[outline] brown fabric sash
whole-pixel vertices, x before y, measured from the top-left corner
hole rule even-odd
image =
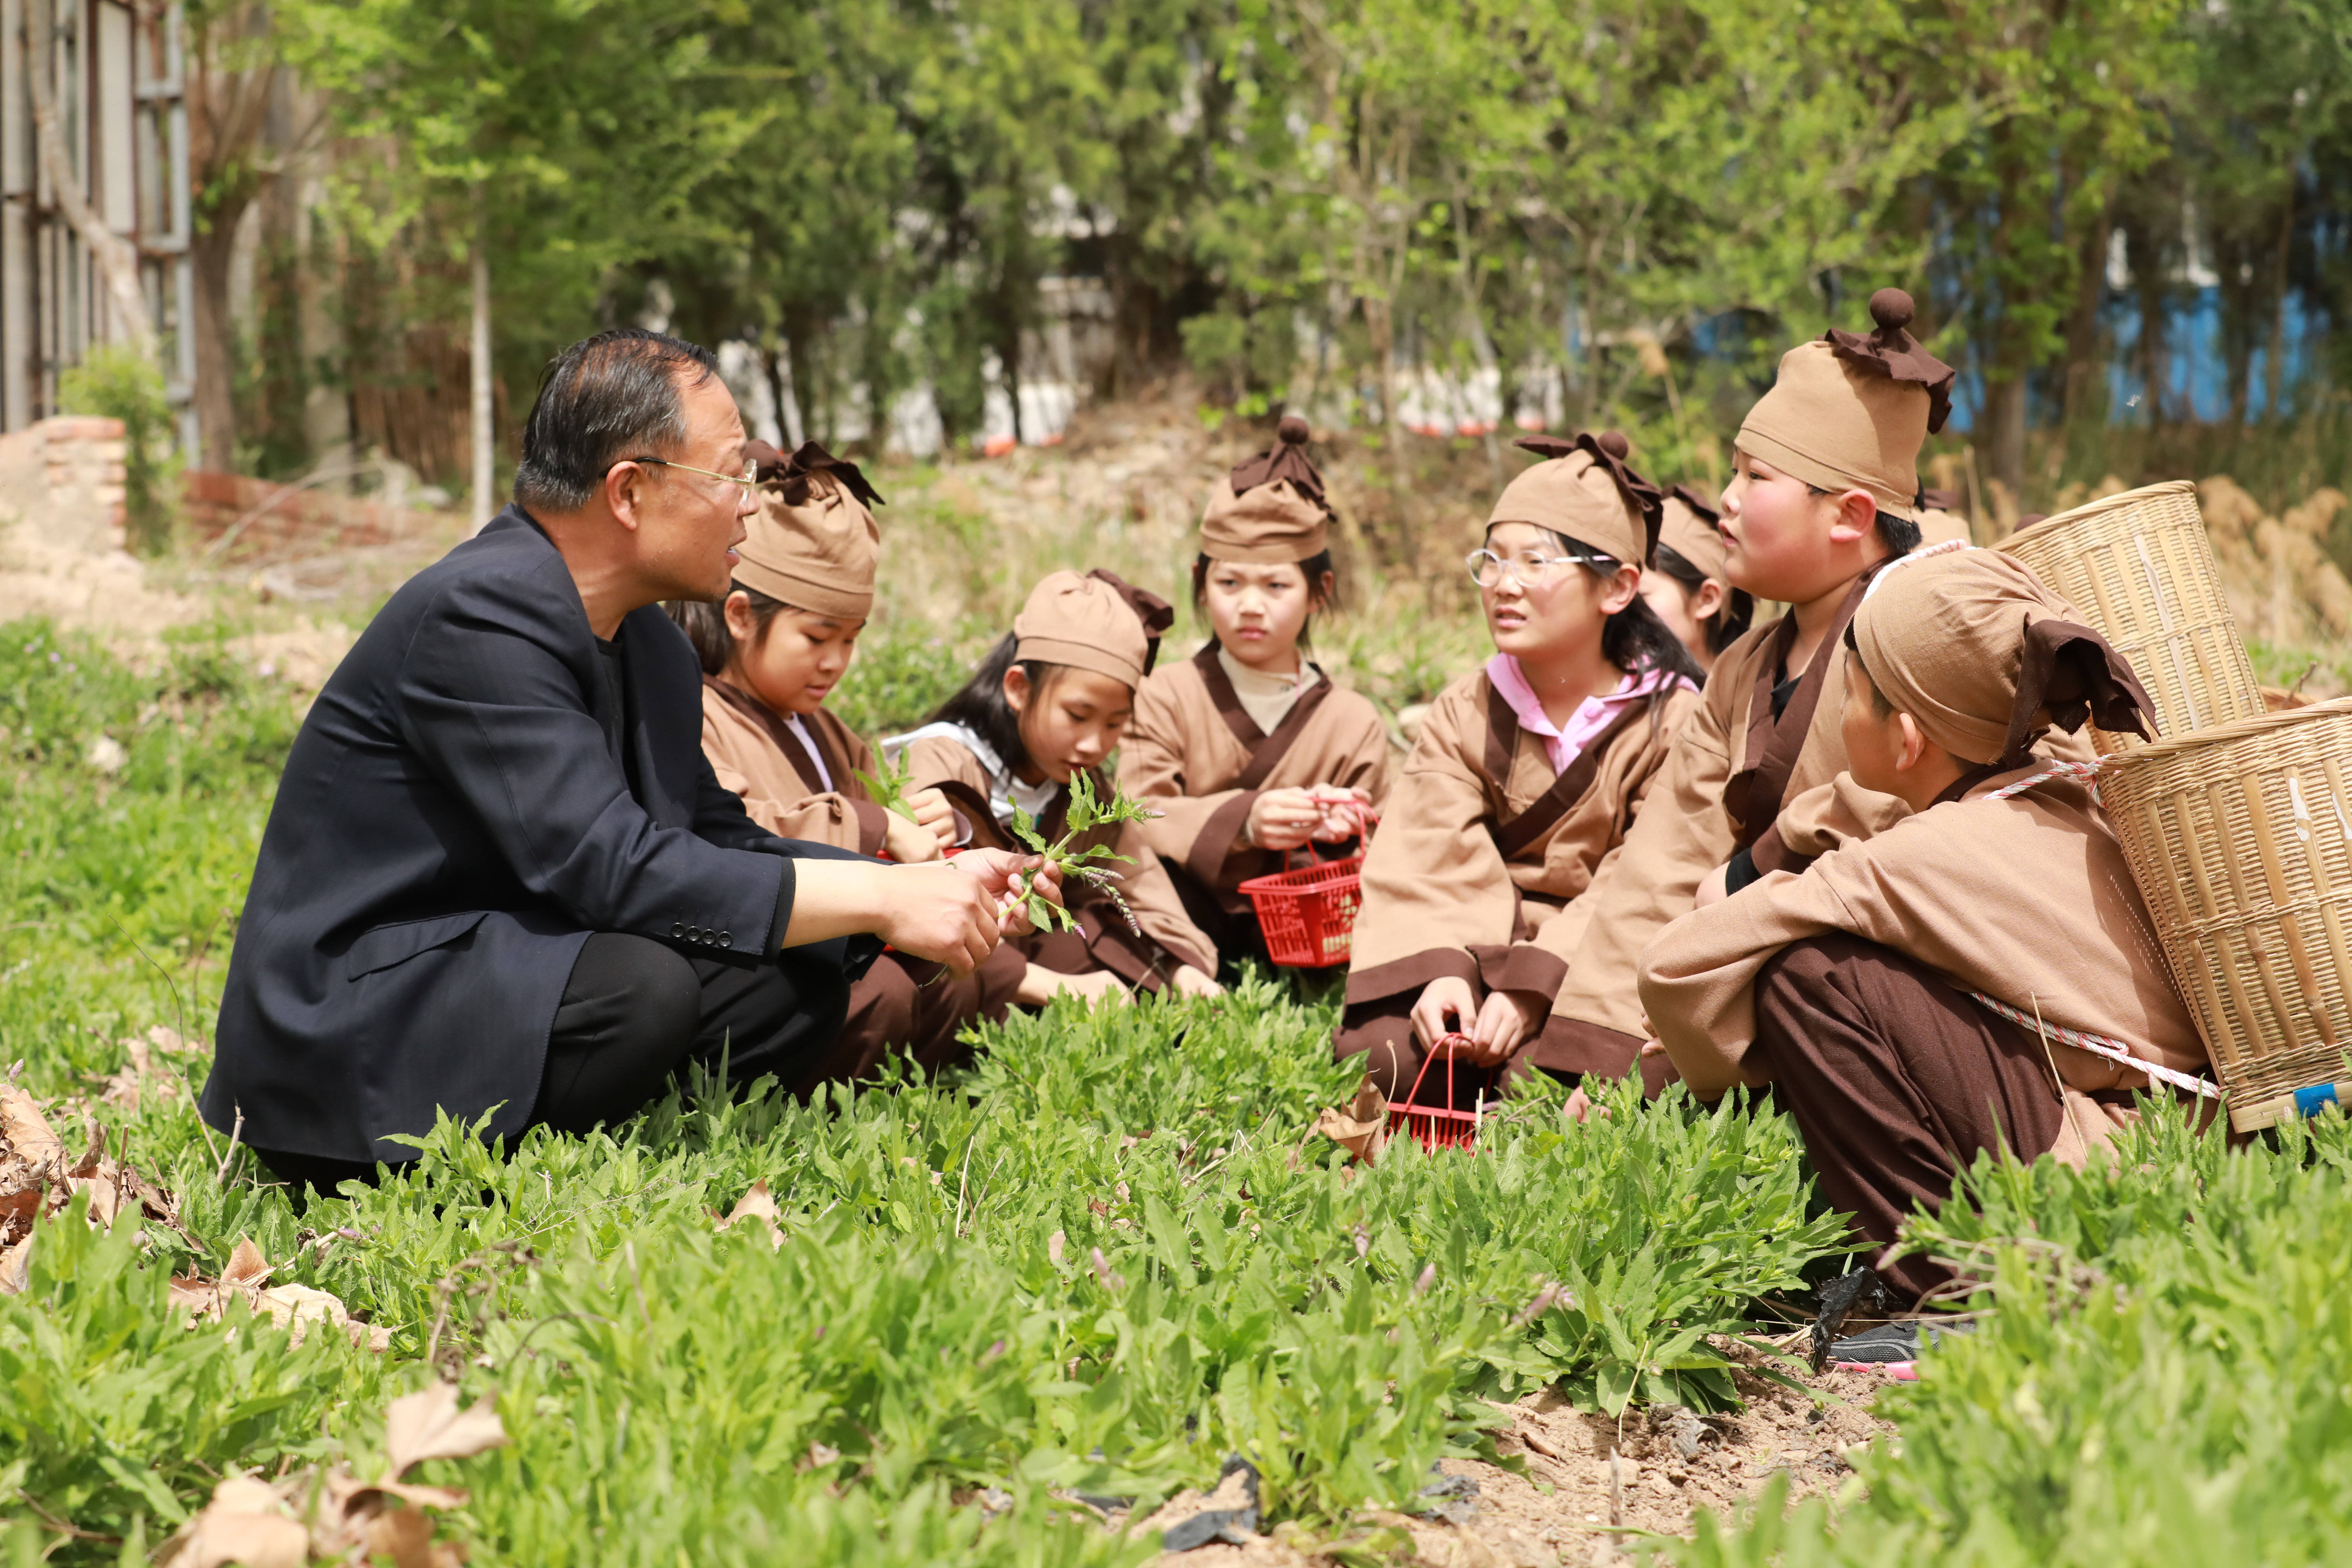
[[[1649,713],[1654,699],[1646,695],[1625,707],[1612,721],[1581,749],[1576,758],[1526,810],[1505,820],[1500,805],[1490,831],[1502,856],[1507,862],[1548,836],[1561,819],[1589,793],[1609,749],[1633,721]],[[1507,787],[1519,730],[1517,715],[1490,680],[1486,752],[1487,771],[1500,801]]]
[[[1723,802],[1738,824],[1735,849],[1747,849],[1779,816],[1790,778],[1804,745],[1833,658],[1843,656],[1843,632],[1858,609],[1872,580],[1894,557],[1886,557],[1855,578],[1779,720],[1774,719],[1770,700],[1776,675],[1796,638],[1798,628],[1794,609],[1785,613],[1757,673],[1750,710],[1744,766],[1727,781]]]
[[[821,764],[796,731],[764,704],[718,679],[706,675],[702,679],[703,686],[718,694],[731,709],[756,723],[788,761],[809,794],[837,793],[854,800],[865,798],[845,760],[833,755],[833,749],[824,742],[823,725],[812,723],[808,728],[823,756]],[[820,774],[829,773],[833,782],[829,786]]]
[[[1299,738],[1317,710],[1332,690],[1332,680],[1315,665],[1319,680],[1297,697],[1273,735],[1265,734],[1248,714],[1217,657],[1218,645],[1213,639],[1192,658],[1214,706],[1235,738],[1249,752],[1249,763],[1231,784],[1222,787],[1247,791],[1257,791]]]

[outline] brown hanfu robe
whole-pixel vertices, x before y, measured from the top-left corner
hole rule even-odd
[[[2048,1151],[2076,1164],[2133,1115],[2129,1091],[2148,1088],[2148,1075],[2063,1041],[2054,1030],[2079,1030],[2121,1042],[2134,1057],[2190,1075],[2207,1066],[2207,1052],[2164,962],[2152,925],[2109,826],[2084,785],[2059,778],[2001,800],[1991,794],[2045,767],[2038,755],[2019,768],[1981,768],[1929,809],[1816,858],[1800,875],[1783,870],[1664,929],[1643,954],[1640,994],[1668,1056],[1695,1092],[1710,1099],[1734,1085],[1788,1081],[1781,1100],[1799,1121],[1828,1197],[1875,1241],[1889,1242],[1915,1200],[1943,1201],[1956,1167],[1999,1137],[2027,1160]],[[1966,994],[1981,993],[2054,1031],[2046,1041]],[[1895,1272],[1915,1292],[1939,1281],[1940,1270],[1914,1258]]]
[[[1109,894],[1072,879],[1063,887],[1064,901],[1080,926],[1076,932],[1038,931],[1003,943],[1044,968],[1072,974],[1108,969],[1129,985],[1158,991],[1184,963],[1213,976],[1218,961],[1214,946],[1193,922],[1138,823],[1095,828],[1078,846],[1105,843],[1125,860],[1109,862],[1107,868],[1118,874],[1118,889],[1140,931],[1133,931]],[[917,731],[905,747],[904,759],[913,773],[909,789],[940,788],[956,808],[972,846],[1026,851],[991,802],[996,784],[980,756],[958,740],[935,732]],[[1056,788],[1036,814],[1038,834],[1050,845],[1064,835],[1068,789]],[[1110,799],[1114,785],[1099,774],[1094,781],[1098,798]]]
[[[1247,712],[1212,642],[1192,658],[1156,669],[1138,689],[1133,720],[1119,748],[1119,789],[1161,814],[1141,828],[1192,919],[1228,960],[1263,952],[1263,941],[1241,881],[1285,869],[1284,853],[1254,847],[1244,839],[1248,816],[1261,792],[1320,784],[1364,788],[1377,805],[1385,795],[1390,743],[1381,715],[1368,700],[1321,677],[1300,691],[1270,735]],[[1353,842],[1309,847],[1321,858],[1345,858],[1357,848]]]
[[[721,679],[704,678],[704,750],[721,784],[738,794],[753,821],[782,837],[818,841],[873,855],[881,852],[887,814],[867,793],[852,770],[874,773],[872,752],[844,723],[822,708],[805,721],[823,755],[823,774],[798,734],[773,710]],[[870,1077],[893,1049],[931,1071],[961,1062],[971,1054],[957,1037],[969,1025],[1004,1017],[1025,971],[1025,960],[1016,946],[1004,942],[971,974],[959,978],[910,955],[887,951],[853,984],[845,1027],[829,1053],[793,1090],[805,1097],[821,1082],[849,1082]]]
[[[1832,626],[1801,672],[1783,668],[1797,630],[1793,614],[1753,629],[1725,650],[1708,678],[1701,704],[1678,734],[1656,800],[1628,836],[1624,848],[1587,895],[1590,912],[1554,1005],[1554,1017],[1596,1049],[1637,1047],[1647,1033],[1638,994],[1641,953],[1669,922],[1692,910],[1700,881],[1744,850],[1759,873],[1801,869],[1814,856],[1883,831],[1910,814],[1902,800],[1863,789],[1847,777],[1841,716],[1845,699],[1843,633],[1880,565],[1853,582]],[[2088,761],[2092,752],[2085,736],[2052,735],[2044,750],[2071,760]],[[1789,686],[1775,714],[1775,687]]]
[[[703,683],[703,748],[721,784],[740,796],[751,819],[781,837],[821,842],[872,856],[881,854],[887,826],[886,809],[872,800],[855,775],[874,773],[876,763],[868,745],[824,708],[803,719],[817,756],[787,720],[721,678],[705,676]]]
[[[1675,732],[1697,709],[1700,696],[1683,684],[1623,705],[1609,728],[1585,744],[1565,771],[1556,770],[1544,738],[1526,730],[1483,668],[1450,685],[1430,708],[1415,746],[1392,787],[1367,856],[1337,1056],[1368,1053],[1368,1074],[1393,1099],[1410,1090],[1424,1055],[1408,1022],[1410,1010],[1430,981],[1459,975],[1480,998],[1495,989],[1555,994],[1589,913],[1588,889],[1622,852],[1630,829],[1643,816]],[[1523,1046],[1507,1070],[1622,1074],[1633,1063],[1639,1042],[1594,1046],[1559,1029],[1554,1017]]]

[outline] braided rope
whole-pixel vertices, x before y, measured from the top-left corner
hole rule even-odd
[[[1979,992],[1968,992],[1971,999],[2006,1019],[2063,1043],[2144,1073],[2151,1079],[2204,1097],[2221,1099],[2221,1090],[2207,1080],[2173,1069],[2135,1055],[2125,1042],[2102,1035],[2044,1023],[2031,1016]]]

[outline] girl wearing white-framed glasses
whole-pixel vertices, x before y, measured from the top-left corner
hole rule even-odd
[[[1698,672],[1685,647],[1640,595],[1641,568],[1658,535],[1660,494],[1623,463],[1628,445],[1614,433],[1569,442],[1542,437],[1519,443],[1546,458],[1512,482],[1494,510],[1482,547],[1466,558],[1497,653],[1480,669],[1452,683],[1431,707],[1368,853],[1337,1054],[1363,1056],[1370,1080],[1392,1098],[1465,1108],[1495,1091],[1503,1072],[1621,1076],[1633,1062],[1631,1050],[1591,1051],[1549,1016],[1583,920],[1575,900],[1621,843],[1661,769],[1675,730],[1697,701]]]

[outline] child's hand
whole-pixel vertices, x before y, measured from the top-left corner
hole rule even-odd
[[[954,810],[941,791],[934,787],[918,791],[907,800],[907,805],[915,823],[932,835],[942,851],[957,844],[958,830]]]
[[[1448,974],[1429,982],[1409,1014],[1414,1032],[1424,1050],[1433,1050],[1438,1042],[1452,1035],[1470,1035],[1478,1013],[1478,1003],[1468,980]]]
[[[916,823],[894,812],[886,814],[887,824],[882,849],[895,861],[910,864],[937,860],[942,853],[942,846],[932,833]]]
[[[1368,793],[1360,788],[1318,784],[1307,792],[1320,808],[1322,818],[1311,835],[1317,842],[1339,843],[1362,836],[1377,817]]]
[[[1305,846],[1325,822],[1326,807],[1312,790],[1294,787],[1265,791],[1252,804],[1245,830],[1248,843],[1262,849],[1286,851]]]
[[[1057,994],[1073,994],[1085,998],[1091,1004],[1103,1001],[1124,1002],[1129,999],[1128,988],[1116,973],[1106,970],[1074,975],[1055,971],[1033,963],[1028,966],[1015,994],[1014,1001],[1023,1005],[1041,1006]]]
[[[1190,964],[1183,964],[1175,971],[1171,983],[1178,994],[1186,997],[1211,997],[1225,994],[1224,988],[1212,977]]]

